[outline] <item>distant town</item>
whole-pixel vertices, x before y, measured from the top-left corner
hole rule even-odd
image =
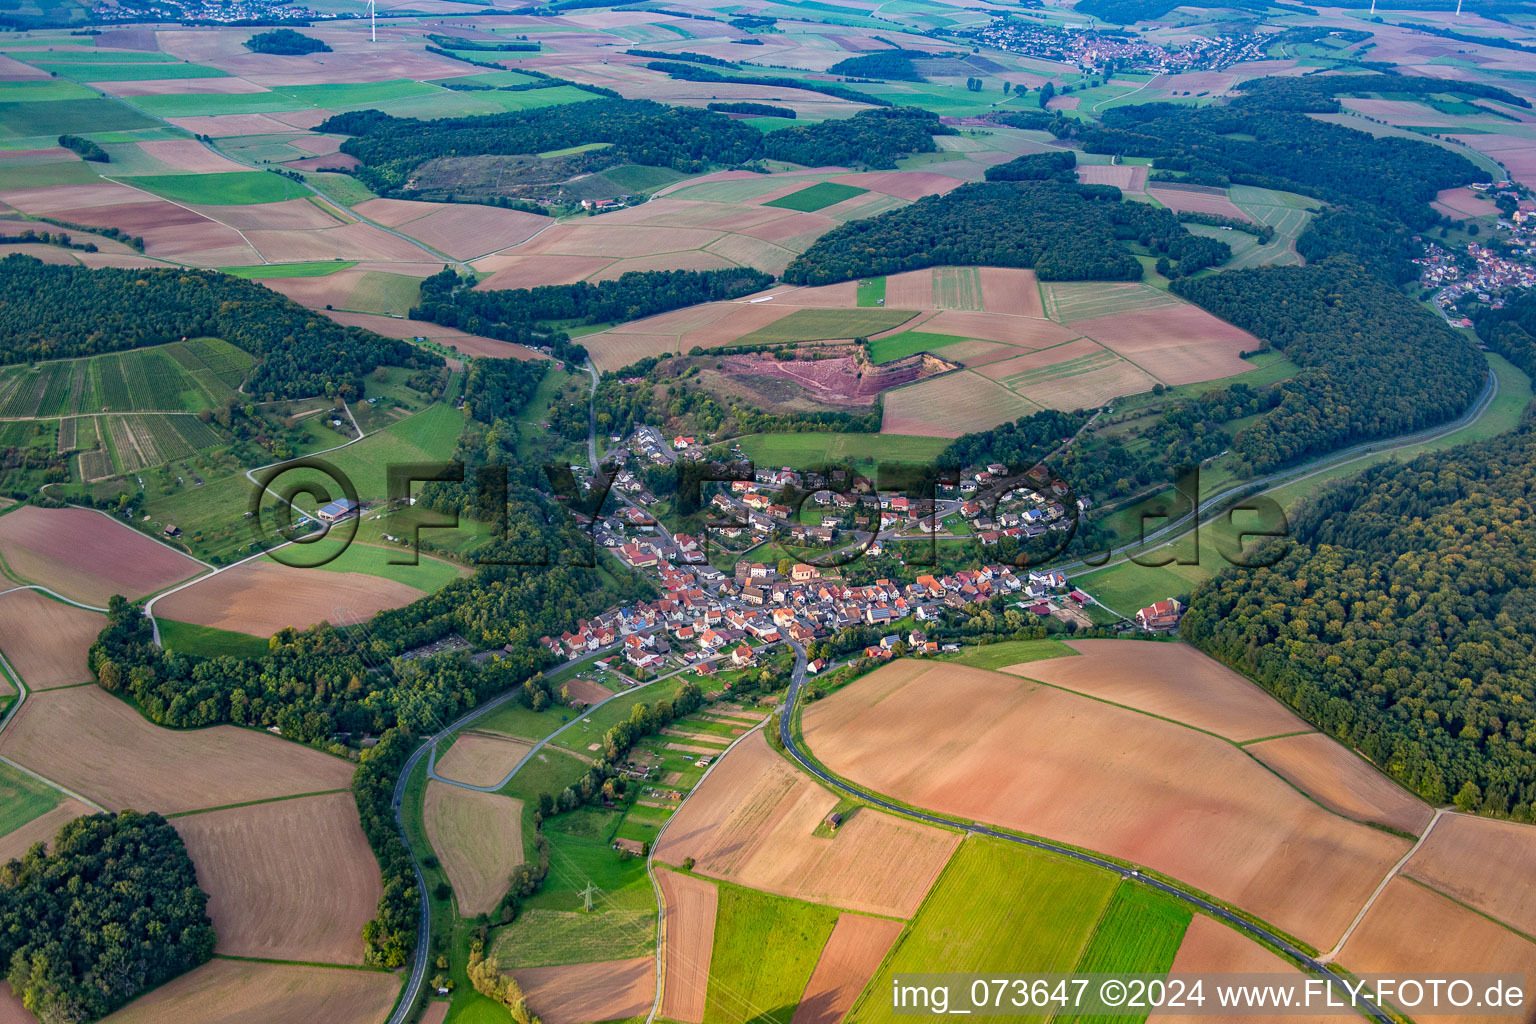
[[[1179,47],[1167,47],[1141,40],[1128,33],[1070,29],[1006,14],[996,16],[990,26],[962,34],[992,48],[1037,58],[1072,64],[1088,73],[1140,70],[1161,73],[1225,69],[1241,62],[1265,59],[1270,38],[1249,34],[1210,38],[1198,37]]]

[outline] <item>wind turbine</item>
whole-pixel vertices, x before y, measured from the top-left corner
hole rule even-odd
[[[370,19],[370,30],[371,42],[376,43],[376,13],[375,0],[366,0],[366,7],[367,13]]]

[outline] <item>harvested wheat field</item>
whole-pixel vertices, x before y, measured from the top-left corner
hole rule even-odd
[[[475,270],[491,272],[491,276],[476,285],[476,290],[492,290],[513,289],[575,283],[608,266],[613,261],[608,257],[542,255],[532,256],[509,253],[495,255],[476,261]]]
[[[806,742],[832,771],[906,802],[1055,839],[1151,867],[1243,908],[1322,949],[1334,943],[1386,872],[1411,846],[1408,840],[1342,818],[1319,807],[1227,741],[1140,713],[1004,674],[952,665],[895,662],[807,708],[803,725]]]
[[[1355,974],[1378,974],[1443,976],[1455,973],[1522,973],[1536,976],[1536,944],[1503,926],[1410,879],[1399,876],[1392,879],[1341,951],[1337,962]],[[1435,1016],[1436,1020],[1474,1021],[1508,1021],[1509,1016]]]
[[[837,803],[837,797],[777,755],[760,732],[741,741],[721,760],[677,812],[658,841],[656,856],[675,865],[692,856],[700,873],[786,896],[865,912],[910,918],[958,843],[959,835],[864,808],[853,814],[833,837],[825,838],[811,834]],[[895,863],[888,854],[893,848],[904,851]]]
[[[1201,652],[1185,644],[1106,639],[1073,641],[1068,645],[1079,653],[1077,657],[1049,659],[1003,669],[1009,672],[1193,726],[1240,743],[1312,728],[1255,684]]]
[[[33,590],[17,590],[0,596],[0,649],[27,687],[37,690],[93,681],[87,662],[88,650],[107,624],[107,616],[59,602]]]
[[[1209,213],[1232,218],[1237,220],[1252,221],[1251,217],[1230,200],[1224,190],[1210,191],[1198,191],[1191,189],[1175,189],[1152,186],[1146,189],[1147,193],[1163,205],[1176,212],[1190,212]]]
[[[451,1004],[448,1000],[431,1000],[427,1004],[417,1024],[443,1024],[447,1017]]]
[[[902,930],[901,922],[846,913],[840,915],[823,949],[792,1018],[790,1024],[839,1024]]]
[[[292,1024],[296,1021],[323,1021],[327,1024],[375,1024],[387,1016],[401,987],[398,977],[388,972],[217,959],[172,980],[102,1020],[111,1024],[163,1024],[167,1021],[195,1022],[199,1024]]]
[[[1196,913],[1191,920],[1170,969],[1173,974],[1217,973],[1298,975],[1301,971],[1276,954],[1240,932],[1210,917]],[[1146,1019],[1149,1024],[1204,1024],[1213,1018],[1206,1015],[1155,1012]],[[1230,1024],[1272,1024],[1277,1019],[1271,1015],[1251,1015],[1221,1014],[1221,1020]]]
[[[249,170],[246,166],[230,160],[195,140],[189,139],[139,142],[137,147],[148,156],[182,171],[190,173],[205,173]]]
[[[492,793],[484,793],[432,780],[427,785],[423,814],[427,837],[444,868],[455,893],[461,915],[471,917],[494,910],[508,888],[508,877],[512,869],[523,862],[521,827],[522,801]]]
[[[132,707],[95,686],[82,686],[35,694],[22,706],[0,740],[0,753],[115,811],[126,808],[170,814],[244,802],[348,788],[353,770],[351,763],[261,732],[226,725],[196,730],[165,730],[145,720]]]
[[[660,1016],[687,1024],[701,1024],[704,1013],[718,900],[718,888],[705,879],[669,870],[657,870],[655,874],[663,902],[662,916],[664,981],[660,1009]]]
[[[234,206],[207,206],[191,207],[196,211],[238,230],[305,230],[333,228],[346,223],[327,210],[305,199],[291,199],[277,202]],[[324,281],[326,276],[314,278],[271,278],[267,282],[307,280]]]
[[[886,393],[881,429],[883,433],[940,437],[958,437],[969,432],[987,429],[1038,411],[1040,407],[976,373],[963,371],[930,378]]]
[[[1248,752],[1329,809],[1356,820],[1384,825],[1414,835],[1419,835],[1434,815],[1430,806],[1382,774],[1362,757],[1326,735],[1315,732],[1248,745]],[[1528,838],[1536,856],[1536,828]],[[1531,908],[1536,915],[1536,902]]]
[[[80,601],[104,607],[114,593],[137,599],[206,570],[202,564],[98,512],[79,508],[47,509],[24,505],[0,517],[0,552],[14,573]]]
[[[965,183],[960,179],[937,173],[920,171],[859,172],[837,178],[838,183],[866,189],[909,200],[915,200],[928,195],[943,195]]]
[[[885,308],[921,310],[934,308],[933,268],[927,268],[886,276]]]
[[[1404,873],[1528,934],[1536,934],[1536,893],[1530,881],[1536,876],[1536,827],[1447,812],[1436,822],[1429,837],[1404,868]]]
[[[455,204],[446,207],[438,206],[426,216],[410,221],[399,230],[424,243],[457,259],[467,259],[508,248],[524,241],[555,221],[549,218],[519,211],[467,204]]]
[[[748,297],[751,299],[763,299],[788,305],[824,308],[854,308],[857,304],[857,282],[852,280],[830,285],[774,289]]]
[[[678,270],[691,270],[702,271],[735,268],[737,264],[709,251],[697,250],[683,253],[661,254],[615,260],[587,279],[594,282],[614,279],[627,273],[638,272]]]
[[[36,1019],[25,1007],[20,997],[13,994],[7,983],[0,981],[0,1024],[37,1024]],[[2,72],[4,66],[0,66]]]
[[[1192,305],[1179,305],[1081,321],[1074,324],[1074,329],[1122,355],[1165,383],[1173,385],[1212,380],[1241,373],[1252,368],[1239,357],[1241,352],[1259,350],[1260,342],[1254,336]]]
[[[360,827],[357,808],[349,791],[201,813],[174,819],[196,867],[199,886],[210,894],[208,910],[218,937],[216,953],[259,958],[360,965],[363,956],[362,927],[375,914],[382,891],[378,864]]]
[[[446,753],[436,760],[435,769],[438,774],[446,778],[476,786],[488,786],[500,784],[532,747],[531,743],[494,734],[469,731],[458,736]]]
[[[39,842],[51,844],[59,829],[74,818],[93,813],[93,809],[72,798],[65,798],[60,804],[16,829],[0,837],[0,864],[22,857],[32,845]],[[0,1023],[6,1019],[0,1011]]]
[[[552,254],[617,258],[641,256],[703,248],[721,237],[720,232],[700,229],[642,226],[582,224],[575,225],[559,224],[544,232],[521,249],[522,254]]]
[[[1084,332],[1041,318],[1003,315],[977,311],[943,310],[922,324],[921,329],[925,332],[952,335],[967,338],[998,342],[1032,350],[1048,348],[1078,337]]]
[[[982,294],[983,308],[990,313],[1037,317],[1044,317],[1038,282],[1032,270],[1011,268],[983,267],[978,270]]]
[[[370,619],[381,610],[402,607],[426,595],[422,590],[380,577],[352,572],[321,572],[291,568],[274,562],[259,560],[240,564],[156,602],[155,613],[174,620],[267,637],[286,627],[304,628],[323,621]]]
[[[510,972],[544,1024],[587,1024],[594,1021],[622,1020],[643,1016],[652,1007],[655,990],[655,960],[651,955],[634,959],[526,969]]]
[[[1123,165],[1085,164],[1079,163],[1075,169],[1080,183],[1113,186],[1125,191],[1141,192],[1145,190],[1147,179],[1147,167],[1142,165]]]

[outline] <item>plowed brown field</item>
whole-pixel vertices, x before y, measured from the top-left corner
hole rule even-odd
[[[1079,657],[1048,659],[1003,670],[1194,726],[1239,742],[1311,729],[1305,723],[1258,686],[1192,647],[1180,644],[1117,640],[1082,640],[1069,643]]]
[[[457,737],[447,752],[438,758],[435,765],[437,773],[446,778],[476,786],[487,786],[499,783],[531,748],[531,743],[483,733],[467,732]]]
[[[656,877],[664,903],[662,926],[664,933],[663,958],[663,987],[660,1012],[663,1017],[688,1024],[701,1024],[704,1015],[718,898],[717,887],[704,879],[667,870],[657,870]]]
[[[425,595],[422,591],[395,581],[360,573],[318,572],[292,568],[264,560],[248,562],[208,578],[155,603],[155,613],[171,619],[266,637],[288,626],[302,628],[324,621],[336,622],[343,613],[352,619],[368,619],[381,610],[405,606]]]
[[[199,884],[210,896],[208,910],[218,936],[218,953],[261,958],[347,964],[363,962],[362,926],[375,914],[382,891],[378,866],[360,826],[355,802],[350,791],[194,814],[173,820],[196,866]]]
[[[839,1024],[903,928],[900,922],[844,913],[838,918],[791,1020],[791,1024]]]
[[[164,1024],[169,1021],[203,1024],[292,1024],[297,1021],[323,1021],[327,1024],[375,1024],[387,1015],[401,986],[398,977],[387,972],[216,959],[169,982],[104,1019],[105,1024]]]
[[[1449,813],[1442,816],[1423,845],[1403,869],[1405,874],[1420,880],[1461,901],[1528,934],[1536,935],[1536,895],[1531,880],[1536,877],[1536,826]]]
[[[1340,818],[1313,803],[1226,741],[1146,715],[1014,677],[960,666],[895,662],[808,707],[802,727],[808,745],[832,771],[912,804],[1030,832],[1147,865],[1256,914],[1322,949],[1335,942],[1379,881],[1410,846],[1407,840]]]
[[[1074,329],[1122,355],[1167,384],[1175,385],[1216,379],[1244,372],[1252,367],[1238,357],[1241,352],[1258,350],[1260,343],[1254,336],[1194,306],[1175,306],[1108,316],[1074,323]]]
[[[77,508],[47,509],[25,505],[0,517],[0,553],[15,573],[79,601],[103,606],[114,593],[137,599],[206,570],[200,563],[98,512]]]
[[[546,1024],[585,1024],[596,1021],[624,1020],[644,1015],[653,1005],[655,986],[655,959],[649,955],[635,959],[527,969],[510,972],[524,992],[529,1004]]]
[[[911,917],[959,841],[959,835],[867,809],[858,810],[830,839],[811,834],[837,803],[837,797],[774,753],[760,732],[742,741],[725,756],[676,813],[657,844],[657,857],[675,865],[692,856],[700,873],[787,896],[866,912]],[[899,860],[888,857],[895,848],[903,851]]]
[[[1246,750],[1329,809],[1356,820],[1376,823],[1418,835],[1433,817],[1433,811],[1428,805],[1378,771],[1361,757],[1322,733],[1310,733],[1248,745]],[[1536,855],[1536,828],[1528,838]]]
[[[88,650],[107,623],[107,616],[62,603],[32,590],[19,590],[0,596],[0,649],[28,687],[39,690],[93,681],[87,663]]]
[[[351,763],[263,733],[228,725],[196,730],[171,730],[154,726],[124,702],[92,685],[35,694],[27,700],[0,739],[0,753],[116,811],[124,808],[173,813],[278,797],[348,788],[352,774]]]

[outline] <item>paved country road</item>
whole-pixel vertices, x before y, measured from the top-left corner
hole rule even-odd
[[[1028,838],[979,824],[953,820],[903,806],[878,795],[858,788],[826,771],[797,744],[791,725],[794,709],[805,678],[806,656],[803,646],[792,642],[796,655],[794,675],[778,721],[779,735],[785,749],[804,769],[832,788],[905,817],[944,827],[990,837],[1050,852],[1115,872],[1167,894],[1247,933],[1276,949],[1308,972],[1328,979],[1344,1001],[1350,998],[1343,979],[1329,972],[1324,964],[1264,927],[1238,915],[1213,902],[1104,858],[1043,840]],[[1368,1007],[1368,1015],[1384,1024],[1393,1024],[1393,1018],[1380,1008]]]

